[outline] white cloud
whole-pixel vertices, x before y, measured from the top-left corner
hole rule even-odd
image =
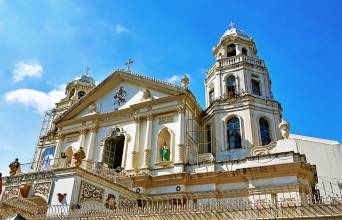
[[[47,93],[40,91],[32,89],[28,89],[24,88],[25,89],[19,89],[7,92],[5,95],[5,100],[8,102],[21,104],[28,108],[30,107],[35,109],[37,112],[41,114],[48,110],[53,108],[55,105],[55,103],[59,102],[65,95],[63,90],[53,90]]]
[[[130,32],[127,28],[119,24],[117,24],[115,28],[115,32],[118,33],[126,33]]]
[[[13,71],[13,81],[16,82],[23,80],[26,77],[33,77],[37,78],[41,77],[43,72],[43,67],[39,64],[41,63],[34,62],[30,63],[18,62],[15,66],[14,70]]]
[[[185,75],[175,75],[171,76],[171,77],[167,79],[167,82],[174,84],[180,84],[181,80],[184,76]],[[190,78],[189,74],[184,74],[189,78]]]

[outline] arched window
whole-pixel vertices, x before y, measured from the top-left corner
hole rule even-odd
[[[269,129],[269,124],[267,120],[263,118],[260,118],[259,121],[260,132],[261,142],[262,145],[266,145],[270,143],[271,141],[271,133]]]
[[[260,86],[260,82],[254,79],[251,80],[252,88],[252,94],[260,96],[261,94]]]
[[[227,92],[228,97],[234,97],[236,93],[236,81],[234,76],[229,76],[231,77],[228,77],[226,82]]]
[[[79,99],[83,97],[85,94],[85,92],[84,91],[80,91],[79,93],[78,91],[78,97]]]
[[[227,57],[236,56],[236,48],[235,44],[230,44],[227,48]]]
[[[242,48],[242,52],[241,50],[242,55],[247,55],[247,49],[246,48]]]
[[[236,117],[232,117],[234,118],[229,119],[227,123],[227,132],[228,148],[231,149],[241,148],[242,146],[241,141],[240,122],[238,118]]]
[[[120,129],[117,129],[112,132],[111,138],[110,136],[105,142],[103,158],[103,162],[110,168],[113,169],[121,169],[122,160],[123,156],[123,151],[125,138],[123,134],[121,134]]]

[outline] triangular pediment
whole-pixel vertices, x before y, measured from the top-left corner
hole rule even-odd
[[[110,112],[127,108],[133,105],[170,96],[175,96],[184,93],[184,89],[175,85],[169,83],[143,76],[121,71],[116,71],[104,80],[84,97],[68,109],[61,117],[58,122],[88,115],[95,112],[99,114],[109,113]]]

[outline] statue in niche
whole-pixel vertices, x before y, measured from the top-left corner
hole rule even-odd
[[[16,158],[15,161],[14,161],[9,165],[10,171],[10,176],[15,176],[18,172],[19,174],[20,168],[20,164],[18,160],[18,158]]]
[[[168,149],[167,145],[165,141],[161,149],[161,157],[162,161],[169,161],[170,156],[169,147]]]
[[[115,195],[111,194],[108,194],[108,196],[106,200],[105,207],[108,209],[116,209]]]
[[[81,148],[80,146],[79,150],[74,153],[73,156],[74,157],[76,161],[75,162],[75,166],[78,167],[81,165],[82,161],[86,156],[85,157],[85,153],[82,146]]]

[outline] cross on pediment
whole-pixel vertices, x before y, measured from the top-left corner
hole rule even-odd
[[[133,60],[129,58],[126,64],[125,62],[126,67],[127,65],[127,71],[130,72],[131,72],[131,65],[135,62]]]

